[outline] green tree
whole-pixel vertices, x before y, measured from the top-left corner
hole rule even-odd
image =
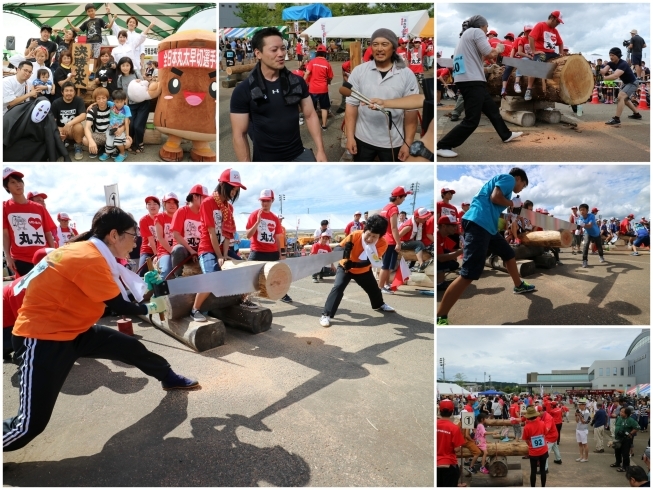
[[[390,13],[423,10],[428,10],[429,17],[434,17],[434,7],[433,3],[417,3],[413,4],[395,3],[376,3],[369,13]]]
[[[273,25],[278,25],[274,23],[274,11],[269,10],[267,4],[241,3],[238,7],[238,11],[234,14],[243,20],[239,27],[253,27]]]
[[[453,378],[455,384],[460,385],[458,386],[462,387],[464,382],[466,381],[466,377],[464,373],[456,373]]]

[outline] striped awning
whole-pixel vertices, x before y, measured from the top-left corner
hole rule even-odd
[[[640,384],[636,386],[627,391],[627,394],[633,396],[637,395],[640,396],[650,396],[650,384]]]
[[[221,28],[219,34],[222,39],[231,39],[250,38],[259,30],[265,28],[260,26],[258,27],[247,27],[225,28]],[[287,28],[287,26],[275,26],[279,31],[284,32]]]

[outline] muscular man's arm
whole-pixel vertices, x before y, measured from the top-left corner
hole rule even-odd
[[[247,134],[249,122],[249,114],[245,113],[241,114],[237,113],[231,113],[230,117],[232,128],[232,141],[237,160],[240,162],[249,162],[251,161],[249,144]]]
[[[322,132],[319,118],[314,108],[311,97],[309,96],[301,100],[301,107],[305,121],[316,147],[316,160],[318,161],[327,161],[326,160],[322,138]]]
[[[492,203],[508,207],[513,206],[512,201],[506,198],[499,187],[495,187],[491,195],[491,201]]]

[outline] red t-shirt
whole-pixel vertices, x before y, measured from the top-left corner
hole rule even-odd
[[[432,217],[428,219],[424,225],[422,236],[422,242],[427,246],[431,245],[434,242],[427,237],[428,234],[433,235],[434,235],[434,216],[432,216]]]
[[[322,253],[330,253],[332,250],[330,246],[328,244],[314,243],[311,250],[311,255]]]
[[[446,68],[442,68],[437,70],[437,78],[443,77],[444,78],[448,76],[449,70]]]
[[[182,235],[194,250],[198,250],[200,239],[200,235],[201,221],[199,213],[194,213],[189,206],[183,206],[177,210],[173,216],[171,223],[171,232],[176,231]]]
[[[364,54],[363,59],[364,62],[367,62],[371,60],[373,56],[372,47],[370,46],[369,45]]]
[[[445,250],[446,249],[452,252],[455,246],[455,242],[448,237],[443,237],[438,230],[437,237],[437,253],[438,255],[446,253]]]
[[[620,223],[620,234],[625,234],[629,233],[629,226],[630,220],[629,222],[628,218],[624,218]]]
[[[362,230],[365,228],[364,227],[363,223],[359,221],[357,224],[354,220],[346,225],[345,231],[345,235],[349,235],[352,231]]]
[[[156,243],[155,224],[154,219],[148,214],[141,218],[139,222],[139,226],[142,238],[142,242],[140,250],[140,254],[149,254],[154,255],[154,252],[151,248],[149,244],[149,237],[154,237]]]
[[[164,213],[161,213],[156,216],[155,220],[155,224],[159,224],[163,227],[164,236],[170,246],[173,247],[177,244],[174,241],[171,229],[172,217],[171,217]],[[164,255],[169,255],[165,248],[164,249],[160,242],[157,242],[157,257],[160,257]]]
[[[309,89],[309,93],[314,94],[323,94],[328,93],[328,81],[334,78],[334,74],[330,64],[324,57],[316,57],[307,63],[307,71],[310,71]]]
[[[442,216],[452,216],[457,219],[458,213],[457,208],[453,205],[449,203],[445,203],[444,201],[438,201],[436,207],[436,214],[438,218]]]
[[[555,45],[563,46],[563,41],[557,29],[549,27],[546,22],[538,22],[530,33],[530,37],[534,37],[535,50],[540,52],[551,53],[555,53]]]
[[[411,235],[413,231],[414,222],[413,224],[413,218],[409,218],[404,221],[399,227],[400,240],[403,242],[406,242],[411,240]],[[406,232],[406,234],[402,236],[401,233],[402,229],[406,228],[410,228],[410,231]],[[422,235],[424,235],[424,232],[422,228]]]
[[[454,449],[461,446],[466,442],[459,427],[447,419],[437,419],[437,465],[456,465],[458,462]]]
[[[14,296],[14,287],[21,282],[24,278],[18,278],[9,284],[4,286],[3,291],[3,328],[13,327],[18,316],[18,311],[22,304],[27,288],[22,289],[18,295],[19,296]]]
[[[396,51],[396,54],[401,57],[406,64],[408,63],[408,56],[407,51],[405,47],[398,47]],[[440,69],[436,71],[439,73],[437,75],[438,77],[442,75],[440,73],[442,69]]]
[[[399,214],[398,206],[393,203],[387,203],[383,208],[380,215],[386,218],[388,222],[387,230],[384,236],[386,242],[389,246],[391,245],[396,246],[395,240],[392,234],[391,219],[391,217]]]
[[[209,228],[214,228],[218,238],[218,243],[222,245],[225,238],[229,239],[233,239],[233,234],[226,234],[222,228],[222,213],[218,211],[218,206],[213,197],[209,196],[202,201],[199,214],[202,226],[200,228],[200,240],[198,250],[198,255],[205,253],[211,253],[215,254],[210,238],[209,232]],[[233,207],[231,203],[227,204],[233,216]]]
[[[423,73],[424,71],[423,62],[422,57],[423,59],[423,51],[421,46],[408,51],[407,56],[409,56],[409,63],[408,67],[410,68],[413,73]]]
[[[296,54],[299,55],[303,55],[303,44],[298,42],[296,46]]]
[[[545,425],[546,431],[545,438],[546,442],[556,442],[558,437],[558,432],[555,423],[554,419],[550,413],[544,412],[542,416],[540,417],[542,421]]]
[[[280,221],[274,213],[270,212],[263,212],[261,216],[261,220],[256,231],[249,241],[251,241],[250,250],[258,252],[275,252],[279,251],[279,246],[274,235],[282,234],[281,225]],[[250,214],[245,227],[249,229],[255,224],[259,210],[257,209]]]
[[[45,238],[45,232],[53,232],[57,227],[45,207],[38,203],[30,201],[24,204],[19,204],[10,199],[3,203],[3,229],[7,229],[9,233],[11,258],[25,262],[31,263],[35,252],[40,249],[49,246]]]
[[[427,56],[432,57],[434,54],[434,48],[433,44],[429,44],[427,47],[426,54]]]
[[[527,36],[521,36],[523,37],[518,37],[515,41],[513,45],[515,51],[515,55],[516,57],[519,50],[519,46],[523,46],[523,51],[527,54],[531,54],[530,42]]]
[[[553,418],[554,424],[559,424],[563,423],[563,414],[562,416],[563,411],[560,407],[556,407],[551,409],[550,413]]]
[[[343,72],[345,72],[348,74],[352,73],[351,72],[351,61],[349,60],[345,62],[344,62],[341,67]]]
[[[515,402],[510,405],[509,414],[511,418],[519,418],[520,411],[520,407],[518,403],[516,402]]]
[[[522,439],[526,441],[529,449],[528,452],[529,456],[540,456],[546,454],[548,451],[548,447],[545,440],[546,428],[545,424],[539,418],[531,421],[527,421],[523,429],[522,435]]]

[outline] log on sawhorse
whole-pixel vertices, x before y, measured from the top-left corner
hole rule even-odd
[[[536,272],[536,265],[534,260],[516,260],[517,270],[520,277],[528,277]],[[501,258],[496,256],[486,258],[485,266],[493,269],[502,271],[508,273],[508,271],[503,262]]]

